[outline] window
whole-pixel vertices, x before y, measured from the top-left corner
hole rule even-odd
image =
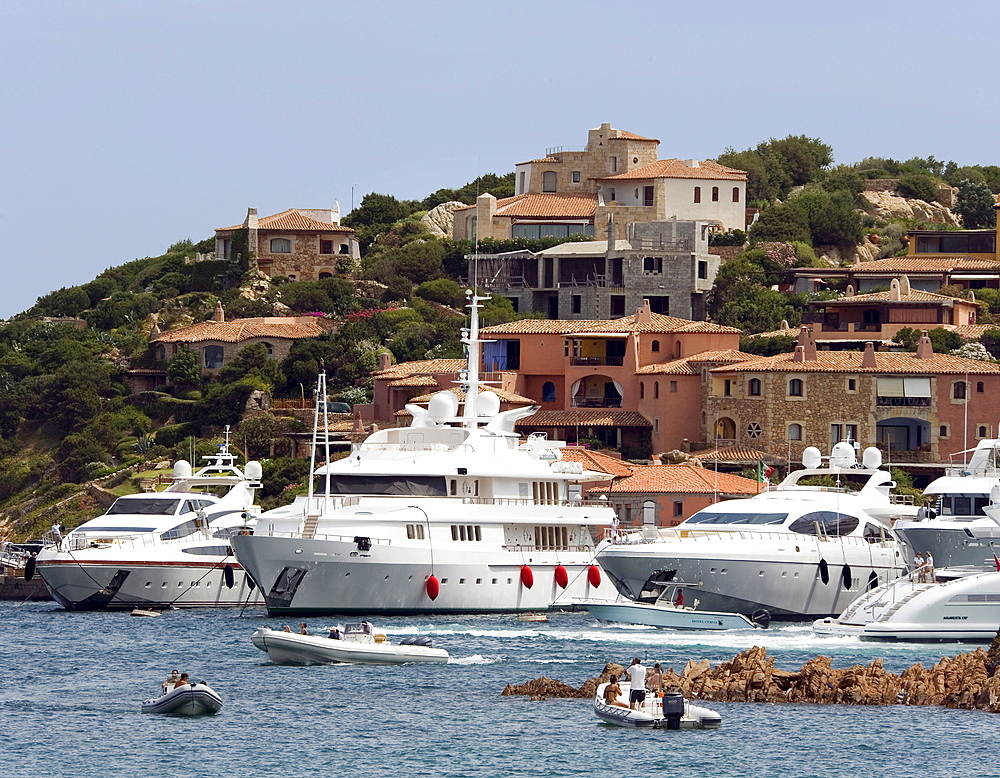
[[[966,399],[967,393],[967,384],[963,381],[958,381],[953,384],[953,399]]]
[[[847,392],[857,392],[857,379],[849,378],[847,381]]]
[[[659,340],[653,340],[651,343],[651,351],[655,353],[660,351],[660,344]]]
[[[677,392],[677,381],[673,380],[669,382],[669,390],[672,394]]]
[[[762,428],[759,422],[753,421],[747,424],[745,432],[746,436],[751,439],[755,439],[760,437],[762,433]]]
[[[740,191],[739,187],[733,187],[732,194],[732,202],[737,203],[740,201]]]
[[[155,351],[155,358],[160,361],[166,360],[166,347],[162,344],[157,344]]]
[[[644,389],[645,385],[644,382],[640,382],[639,387],[639,395],[640,399],[644,399],[645,393]]]
[[[649,273],[658,274],[662,273],[662,257],[643,257],[643,269],[645,273]]]
[[[723,396],[727,397],[732,396],[732,391],[733,379],[724,379],[723,384]]]
[[[270,240],[270,251],[273,253],[291,253],[291,240],[284,238],[274,238]]]
[[[948,425],[941,425],[939,428],[939,437],[945,438],[949,437],[949,432]]]
[[[788,424],[787,431],[787,440],[802,440],[803,429],[801,424],[796,423]]]
[[[556,402],[556,387],[554,382],[544,382],[542,390],[542,402]]]
[[[333,254],[333,240],[320,240],[320,254]]]
[[[524,193],[525,189],[525,177],[526,175],[524,171],[519,172],[518,194]]]
[[[610,315],[613,317],[621,317],[625,315],[625,296],[621,295],[610,295]]]
[[[788,385],[788,396],[799,397],[803,396],[803,383],[801,379],[795,378],[789,380]]]
[[[616,199],[616,191],[613,187],[610,190],[610,201],[614,202]]]
[[[350,248],[348,244],[340,244],[339,251],[340,255],[350,255]]]
[[[670,300],[669,296],[660,296],[652,295],[647,298],[650,306],[651,313],[666,315],[669,315],[670,311]]]
[[[683,501],[673,501],[673,513],[674,517],[683,517]]]
[[[617,156],[610,156],[609,162],[610,172],[615,173],[617,172]]]
[[[654,186],[643,186],[643,206],[650,207],[654,205]]]
[[[318,273],[318,277],[320,281],[321,280],[328,279],[333,277],[333,274],[329,272],[325,271]]]
[[[719,202],[719,187],[715,186],[712,189],[712,196],[711,198],[713,202]]]
[[[761,396],[761,383],[760,379],[754,378],[749,381],[748,386],[748,394],[751,396]]]
[[[699,260],[697,264],[697,277],[700,279],[707,279],[708,275],[708,261],[704,260]]]
[[[658,399],[659,397],[659,384],[657,380],[655,383],[654,381],[654,399]]]
[[[223,367],[224,355],[224,348],[221,346],[213,346],[204,347],[204,367],[210,369],[217,369]]]
[[[547,171],[543,173],[542,180],[542,192],[553,193],[557,191],[557,174],[553,171]]]
[[[268,358],[273,358],[273,345],[268,342],[263,342],[264,347],[265,347]]]
[[[577,314],[581,313],[582,309],[582,295],[571,295],[571,303],[572,313]]]
[[[985,388],[984,386],[984,382],[980,381],[976,383],[976,392],[979,393],[984,393]]]
[[[977,438],[988,438],[988,430],[986,425],[979,425],[977,428]]]
[[[580,171],[572,171],[572,183],[581,183],[581,175]]]
[[[694,196],[693,203],[701,203],[701,187],[697,185],[694,189]]]

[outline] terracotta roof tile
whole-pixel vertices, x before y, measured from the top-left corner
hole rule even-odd
[[[599,179],[603,181],[611,181],[664,178],[675,178],[713,180],[732,180],[743,181],[747,180],[747,172],[729,168],[712,161],[700,161],[698,167],[691,168],[679,159],[665,159],[656,161],[624,173]]]
[[[428,375],[424,376],[414,375],[405,377],[389,382],[388,386],[392,388],[411,387],[434,387],[438,386],[438,382],[432,377]]]
[[[561,450],[563,460],[568,461],[580,462],[588,470],[607,473],[616,477],[626,477],[631,475],[634,467],[617,458],[579,446],[567,446]]]
[[[682,464],[678,465],[663,465],[633,466],[633,475],[614,482],[610,488],[592,488],[587,491],[608,492],[615,494],[671,493],[709,494],[713,493],[750,495],[759,493],[763,487],[761,483],[732,474],[719,472],[696,466]]]
[[[284,231],[310,231],[344,233],[354,234],[354,230],[348,227],[315,220],[303,214],[297,209],[289,209],[281,213],[258,219],[258,229]],[[242,229],[243,224],[218,229],[217,232],[227,232]]]
[[[431,360],[420,360],[394,364],[384,370],[372,372],[373,377],[381,379],[397,379],[417,375],[424,375],[446,373],[456,373],[465,368],[467,362],[463,359],[433,359]]]
[[[613,140],[621,139],[628,140],[649,141],[657,143],[661,142],[657,139],[649,138],[624,130],[618,130],[616,135],[608,139]]]
[[[819,351],[815,360],[793,361],[793,353],[786,353],[711,369],[711,373],[740,372],[823,372],[836,373],[841,372],[877,374],[891,373],[904,374],[1000,374],[1000,364],[988,363],[966,358],[943,354],[936,354],[930,359],[918,359],[914,353],[874,352],[876,367],[862,367],[863,351]]]
[[[616,409],[575,409],[563,411],[540,411],[517,422],[517,427],[560,427],[583,426],[619,427],[652,427],[651,423],[639,412]]]
[[[510,218],[579,218],[592,219],[596,211],[597,203],[597,194],[537,194],[527,193],[497,200],[496,216]],[[467,206],[459,210],[469,210],[477,206]]]
[[[614,320],[559,320],[525,319],[485,328],[481,331],[484,335],[495,334],[564,334],[590,332],[622,333],[627,332],[671,333],[684,332],[717,333],[740,334],[740,329],[706,322],[694,321],[658,314],[650,314],[650,321],[636,323],[634,315]]]
[[[730,363],[758,359],[757,355],[753,355],[736,350],[729,349],[703,352],[688,357],[675,360],[669,362],[653,364],[642,367],[637,370],[635,374],[665,374],[698,375],[700,372],[691,367],[690,362],[715,362]]]
[[[994,260],[977,258],[969,256],[932,256],[906,255],[859,263],[848,268],[840,268],[856,274],[878,273],[935,272],[947,272],[957,270],[1000,270],[1000,263]],[[814,273],[821,276],[822,270],[813,268]]]
[[[752,464],[762,461],[775,461],[779,458],[745,445],[734,445],[707,451],[694,452],[691,456],[702,462],[738,462]]]
[[[278,338],[289,339],[312,338],[324,334],[325,330],[316,322],[303,317],[263,317],[257,318],[238,319],[226,322],[206,321],[164,332],[150,342],[173,343],[190,343],[211,340],[230,343],[237,343],[256,338]]]
[[[980,339],[985,332],[991,329],[1000,329],[1000,325],[992,324],[977,324],[973,325],[961,325],[954,327],[954,331],[966,340],[975,340]]]
[[[830,306],[841,304],[863,304],[873,302],[918,303],[935,302],[933,303],[953,302],[957,300],[973,304],[969,299],[938,294],[915,289],[911,289],[909,293],[900,295],[899,299],[891,299],[892,292],[888,290],[827,300],[810,302],[810,304],[817,307]]]

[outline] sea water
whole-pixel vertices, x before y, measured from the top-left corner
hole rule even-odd
[[[584,613],[555,613],[547,623],[520,623],[514,615],[372,618],[377,629],[394,641],[416,634],[428,635],[453,658],[445,665],[287,667],[274,665],[250,643],[250,635],[259,625],[280,629],[284,621],[267,617],[263,610],[176,610],[154,618],[133,618],[127,613],[71,613],[48,603],[0,603],[0,778],[39,776],[458,776],[627,776],[859,778],[863,776],[976,777],[1000,776],[1000,715],[937,708],[708,703],[724,717],[717,731],[632,730],[603,724],[593,715],[591,701],[500,696],[505,685],[547,676],[577,686],[599,673],[608,660],[627,665],[633,656],[680,670],[689,659],[720,661],[754,645],[765,645],[780,669],[797,669],[816,654],[831,655],[837,668],[882,658],[888,670],[897,672],[918,661],[928,665],[970,647],[956,644],[882,644],[815,636],[807,624],[774,625],[771,629],[710,633],[686,633],[601,623]],[[206,681],[225,698],[217,716],[189,718],[141,714],[140,704],[174,668]],[[343,619],[306,619],[315,635]]]

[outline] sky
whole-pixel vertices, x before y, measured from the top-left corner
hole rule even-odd
[[[589,129],[604,123],[660,140],[659,157],[707,159],[772,138],[803,134],[829,143],[839,164],[879,155],[899,159],[930,156],[963,164],[1000,164],[994,133],[1000,118],[994,51],[1000,26],[1000,5],[993,0],[879,2],[606,0],[402,1],[266,0],[0,0],[0,258],[6,279],[0,286],[0,319],[26,310],[49,291],[89,282],[107,268],[163,252],[177,240],[211,238],[215,229],[241,223],[251,205],[262,217],[291,208],[322,208],[338,202],[344,215],[370,191],[418,200],[442,187],[460,187],[483,173],[510,173],[515,163],[539,157],[551,146],[583,146]]]

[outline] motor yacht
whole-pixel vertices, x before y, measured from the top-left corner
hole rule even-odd
[[[643,527],[601,547],[597,558],[622,595],[638,600],[650,581],[668,574],[698,586],[698,596],[704,609],[750,615],[762,608],[778,619],[816,618],[840,613],[860,592],[897,578],[907,570],[901,547],[889,529],[891,520],[916,514],[914,505],[895,501],[890,474],[881,468],[881,452],[874,446],[865,450],[862,463],[857,462],[853,444],[843,442],[836,444],[825,468],[819,450],[809,446],[802,455],[804,468],[788,475],[780,484],[750,498],[722,501],[699,511],[673,528]]]
[[[304,613],[376,614],[544,611],[599,592],[603,579],[594,559],[596,539],[616,516],[605,501],[585,502],[580,484],[612,478],[562,458],[564,443],[535,432],[523,441],[515,430],[516,421],[537,412],[538,406],[501,411],[498,395],[486,389],[480,393],[478,311],[484,298],[470,294],[470,328],[462,333],[469,360],[460,381],[464,402],[447,389],[433,395],[426,408],[410,403],[411,426],[376,430],[342,459],[317,467],[307,495],[259,517],[253,534],[233,537],[237,558],[262,589],[269,614]],[[317,389],[313,452],[330,450],[325,431],[325,375],[321,374]]]
[[[261,465],[253,460],[240,470],[226,440],[196,473],[185,459],[174,463],[171,483],[162,491],[120,496],[104,514],[84,523],[62,537],[49,533],[33,564],[54,599],[69,610],[239,606],[260,601],[261,596],[246,577],[229,544],[233,535],[251,530],[255,496],[260,487]]]

